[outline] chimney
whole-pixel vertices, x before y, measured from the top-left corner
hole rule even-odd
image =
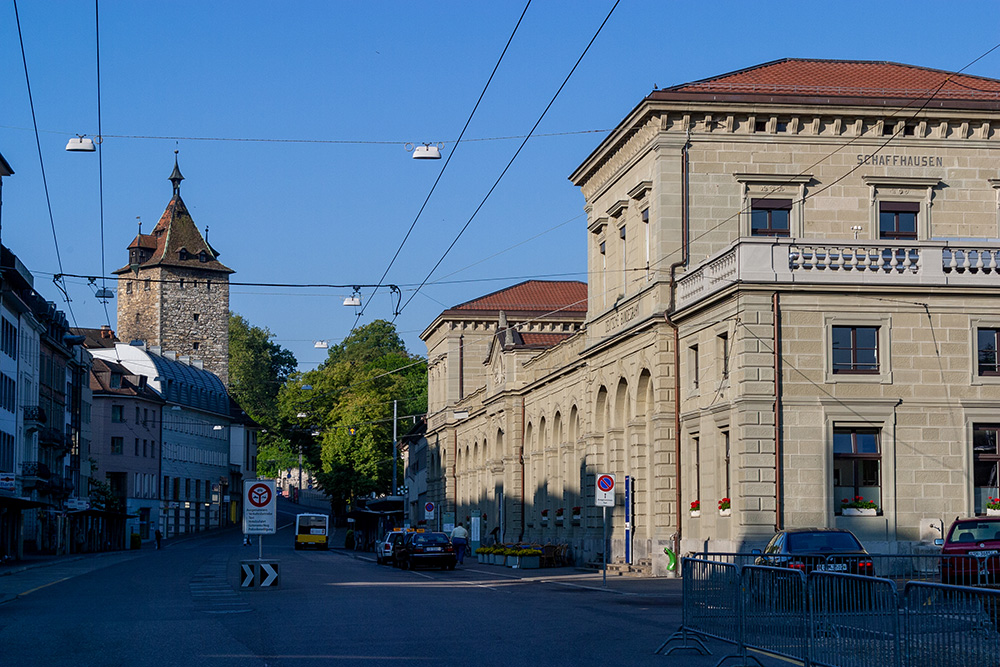
[[[101,325],[101,339],[114,340],[115,336],[114,332],[109,325]]]

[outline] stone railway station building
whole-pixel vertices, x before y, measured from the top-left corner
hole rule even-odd
[[[423,332],[430,366],[425,498],[459,519],[477,516],[482,540],[497,526],[503,539],[569,543],[578,563],[596,559],[604,552],[600,509],[594,506],[596,474],[614,473],[619,491],[609,524],[611,560],[650,564],[655,574],[667,573],[663,549],[735,551],[762,545],[778,528],[812,526],[849,528],[871,551],[904,553],[933,539],[955,516],[983,514],[998,489],[1000,414],[1000,81],[896,63],[786,59],[651,92],[570,176],[586,198],[589,283],[529,281],[446,310]],[[877,506],[861,517],[841,506],[858,496]]]

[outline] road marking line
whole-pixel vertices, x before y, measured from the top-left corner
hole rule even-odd
[[[17,596],[21,597],[37,591],[44,588],[67,580],[72,577],[66,577],[61,579],[48,583],[18,594]]]

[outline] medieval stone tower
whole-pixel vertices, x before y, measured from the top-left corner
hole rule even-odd
[[[115,271],[118,276],[117,315],[118,337],[125,342],[141,340],[151,347],[158,346],[163,353],[175,352],[179,359],[201,360],[205,369],[214,373],[228,386],[229,275],[235,272],[218,261],[218,253],[208,242],[198,231],[180,195],[180,183],[183,179],[175,157],[175,167],[169,179],[173,185],[173,196],[151,234],[143,234],[141,230],[128,247],[129,257],[128,265]]]

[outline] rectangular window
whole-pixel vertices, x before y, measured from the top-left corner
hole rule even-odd
[[[879,373],[878,356],[878,327],[866,327],[832,326],[833,374],[875,374]]]
[[[917,214],[921,205],[916,202],[881,202],[879,208],[879,238],[884,239],[917,240]]]
[[[987,329],[981,328],[977,330],[977,344],[978,374],[981,376],[996,376],[1000,375],[1000,365],[998,365],[998,347],[1000,347],[1000,329]]]
[[[134,447],[134,454],[137,458],[139,455],[139,438],[135,438]]]
[[[191,495],[191,479],[186,477],[185,482],[185,500],[190,500],[192,496]]]
[[[880,430],[868,428],[835,428],[833,435],[833,480],[834,502],[839,514],[841,502],[849,502],[859,497],[873,502],[881,509],[882,505],[880,477],[881,469]]]
[[[730,371],[729,365],[730,349],[729,338],[728,333],[723,333],[717,336],[718,345],[719,362],[721,366],[721,379],[728,379]]]
[[[144,290],[149,292],[151,284],[151,280],[148,278],[144,280]]]
[[[180,478],[175,478],[171,481],[173,481],[173,500],[180,500]]]
[[[644,225],[645,241],[645,266],[648,273],[650,266],[650,251],[651,253],[650,243],[649,208],[645,208],[641,214],[641,218]]]
[[[123,454],[123,447],[124,441],[123,437],[116,436],[111,438],[111,454],[119,455]]]
[[[148,454],[148,443],[147,439],[143,439],[142,442],[142,456],[147,458]]]
[[[156,445],[155,440],[151,440],[150,443],[150,457],[155,458],[156,458]]]
[[[974,512],[978,515],[985,514],[985,506],[993,497],[1000,497],[1000,479],[998,475],[1000,468],[1000,424],[976,424],[973,428],[973,469],[974,491]]]
[[[792,199],[751,199],[751,236],[790,237],[790,219],[792,204]]]
[[[700,488],[700,437],[693,437],[692,441],[695,457],[694,473],[695,477],[695,492],[694,499],[700,501],[701,497]]]
[[[725,457],[724,461],[725,467],[724,475],[725,481],[725,498],[731,498],[731,469],[730,465],[731,461],[731,448],[730,433],[727,431],[722,432]]]
[[[692,390],[693,392],[697,393],[699,389],[699,375],[700,377],[698,345],[694,345],[689,348],[690,379]]]
[[[124,423],[124,409],[122,405],[111,405],[111,421],[114,423]]]
[[[622,262],[621,269],[622,267],[622,291],[623,295],[627,293],[628,280],[627,277],[628,266],[627,255],[627,250],[626,227],[622,226],[619,231],[619,235],[621,240]]]
[[[127,281],[126,284],[126,294],[131,294],[132,292],[132,281]]]
[[[135,408],[135,423],[137,426],[140,422],[140,409],[137,405]]]

